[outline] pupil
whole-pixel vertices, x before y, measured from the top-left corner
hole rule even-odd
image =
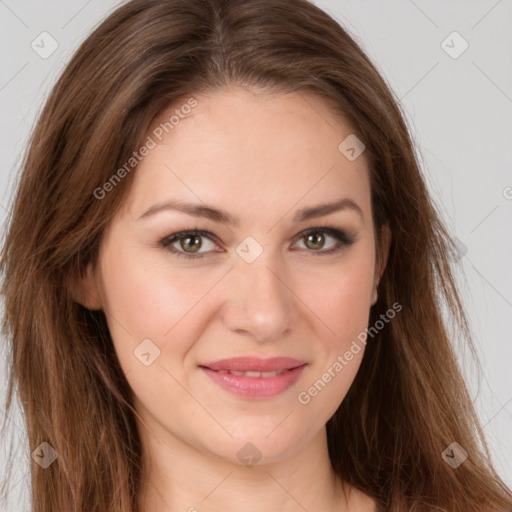
[[[196,236],[190,236],[182,239],[181,240],[181,245],[183,249],[188,250],[186,249],[190,249],[193,250],[189,252],[195,252],[200,248],[202,244],[201,243],[200,237]],[[192,243],[191,244],[188,242],[192,241]]]
[[[323,235],[321,234],[317,234],[315,235],[308,235],[308,243],[312,241],[312,248],[315,249],[319,249],[322,247],[323,243]]]

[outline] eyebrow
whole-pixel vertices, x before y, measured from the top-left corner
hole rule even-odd
[[[225,211],[202,204],[189,203],[176,200],[169,200],[164,202],[158,203],[152,206],[140,216],[137,221],[163,211],[176,211],[184,213],[188,215],[206,218],[213,221],[238,226],[240,222],[239,218]],[[343,198],[334,202],[319,204],[311,207],[307,207],[297,211],[292,221],[296,223],[324,216],[337,211],[347,210],[354,211],[364,220],[364,216],[362,210],[356,202],[348,198]]]

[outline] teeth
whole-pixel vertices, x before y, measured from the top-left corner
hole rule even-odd
[[[257,371],[247,371],[245,372],[239,372],[243,375],[247,377],[261,377],[261,372]]]
[[[265,378],[274,377],[282,373],[287,370],[280,370],[263,372],[257,371],[237,371],[219,370],[219,373],[230,373],[234,375],[248,377],[261,377]]]
[[[261,377],[273,377],[280,374],[284,372],[284,370],[279,370],[277,371],[261,372]]]

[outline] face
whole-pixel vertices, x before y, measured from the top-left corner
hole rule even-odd
[[[261,454],[263,463],[287,458],[325,432],[325,425],[345,396],[360,366],[365,345],[357,339],[368,325],[369,313],[382,269],[377,269],[368,170],[364,155],[349,160],[337,146],[354,131],[346,121],[332,113],[323,99],[307,93],[280,94],[256,93],[240,89],[226,89],[209,95],[195,96],[197,104],[166,132],[160,128],[187,99],[162,113],[147,134],[157,145],[139,162],[127,200],[107,229],[101,242],[99,263],[82,288],[87,291],[88,306],[104,309],[120,364],[134,393],[137,410],[147,425],[170,443],[186,443],[189,447],[241,464],[244,456],[241,448]]]

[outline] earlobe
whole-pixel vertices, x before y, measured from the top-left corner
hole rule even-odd
[[[96,280],[93,264],[90,262],[86,269],[85,275],[74,279],[70,286],[70,293],[74,301],[80,304],[90,310],[102,310],[102,304],[98,286]]]
[[[377,282],[374,286],[372,293],[371,306],[375,305],[376,301],[377,303],[378,296],[378,292],[377,287],[378,289],[378,284]]]

